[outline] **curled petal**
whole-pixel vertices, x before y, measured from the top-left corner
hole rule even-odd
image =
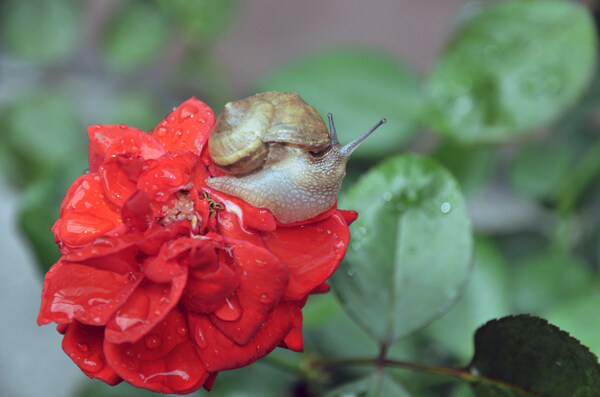
[[[130,177],[127,171],[123,168],[121,163],[125,162],[125,159],[120,157],[116,158],[112,158],[107,162],[102,165],[98,171],[104,189],[110,201],[117,206],[122,206],[125,201],[136,189],[136,184]],[[129,164],[139,166],[141,172],[142,160],[140,159],[130,159]]]
[[[240,285],[236,292],[222,309],[226,311],[218,311],[211,315],[211,320],[216,327],[229,338],[241,345],[245,345],[254,335],[271,312],[277,305],[284,293],[289,275],[288,269],[273,255],[265,249],[246,242],[237,240],[231,242],[230,250],[234,264],[233,268],[237,275]],[[240,311],[240,316],[232,314]],[[235,301],[240,302],[237,308]]]
[[[296,352],[303,352],[304,346],[303,346],[302,323],[303,318],[302,314],[301,307],[297,305],[291,305],[294,312],[293,326],[283,340],[281,346]]]
[[[355,221],[358,217],[358,213],[355,211],[342,210],[338,210],[339,212],[344,218],[347,224],[349,225]]]
[[[294,322],[295,310],[292,303],[280,303],[268,316],[251,339],[245,344],[240,345],[236,343],[220,331],[211,321],[207,315],[188,312],[188,319],[190,326],[190,334],[194,339],[196,349],[206,370],[212,372],[237,368],[248,365],[271,352],[289,332],[292,328]]]
[[[123,204],[122,211],[122,218],[124,223],[129,229],[142,232],[147,230],[150,227],[154,220],[152,208],[149,198],[143,191],[138,190],[130,196],[128,198]]]
[[[159,322],[138,341],[134,343],[113,344],[107,338],[104,343],[104,349],[107,359],[115,371],[125,380],[135,386],[163,393],[169,393],[186,394],[199,388],[211,376],[205,369],[189,337],[188,325],[183,311],[176,306],[166,315],[163,321]]]
[[[41,307],[37,323],[41,325],[51,322],[66,323],[76,319],[83,323],[91,325],[104,325],[118,308],[129,296],[140,282],[129,276],[80,264],[61,261],[55,264],[45,276]]]
[[[192,152],[187,151],[168,154],[158,159],[149,162],[144,170],[140,175],[137,182],[138,188],[146,193],[152,200],[162,201],[166,200],[171,194],[184,189],[188,189],[197,159]]]
[[[91,378],[97,378],[113,386],[121,382],[122,378],[107,364],[103,349],[103,338],[104,328],[100,327],[87,325],[74,321],[68,328],[62,342],[62,347],[65,352],[81,369],[85,374]]]
[[[95,125],[87,127],[87,131],[89,140],[89,164],[91,172],[96,172],[103,163],[110,147],[113,143],[124,135],[128,133],[144,134],[144,132],[138,129],[124,125]]]
[[[150,134],[164,146],[168,152],[174,152],[180,150],[188,150],[193,152],[198,155],[207,141],[214,124],[215,119],[213,111],[204,103],[195,98],[190,98],[172,111]]]
[[[319,222],[304,226],[279,228],[273,232],[260,233],[268,250],[279,258],[281,262],[287,266],[290,272],[290,277],[287,290],[283,299],[298,300],[303,298],[333,274],[345,254],[350,235],[345,219],[340,213],[335,214]]]
[[[82,246],[118,227],[122,224],[121,216],[118,208],[107,199],[99,177],[95,174],[85,174],[78,178],[69,188],[61,206],[61,213],[59,218],[52,229],[57,240],[69,246],[74,247]]]
[[[224,210],[234,214],[240,218],[243,227],[262,231],[274,231],[277,226],[276,220],[272,213],[268,209],[254,207],[243,200],[220,192],[211,190],[211,196],[225,206]]]
[[[126,131],[117,139],[111,144],[106,153],[106,158],[113,157],[121,157],[133,159],[138,158],[146,160],[156,159],[166,154],[164,147],[155,139],[150,135],[142,131],[133,129],[128,130],[126,125],[124,129]]]
[[[177,303],[185,286],[187,278],[187,268],[181,266],[181,273],[172,279],[172,282],[159,284],[146,279],[143,280],[106,325],[105,338],[113,343],[136,342],[161,321]]]
[[[138,251],[136,245],[143,236],[139,233],[128,233],[118,237],[100,237],[96,239],[92,243],[80,248],[71,251],[63,255],[63,259],[67,261],[81,263],[102,270],[106,270],[124,275],[136,273],[138,270],[136,264],[136,256]]]

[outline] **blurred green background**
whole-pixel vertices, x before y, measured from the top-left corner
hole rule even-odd
[[[598,283],[600,255],[600,78],[596,63],[599,2],[536,1],[534,5],[485,8],[498,2],[448,0],[348,2],[343,0],[301,2],[213,0],[1,0],[0,5],[0,208],[2,219],[1,312],[7,316],[0,324],[0,396],[134,396],[153,395],[124,385],[113,388],[87,380],[60,350],[60,338],[50,326],[38,330],[35,324],[43,274],[59,256],[50,231],[66,188],[87,168],[86,125],[125,123],[148,131],[172,108],[193,95],[208,103],[218,114],[225,102],[265,90],[297,91],[322,114],[333,112],[342,142],[348,142],[385,116],[389,123],[369,139],[350,161],[343,192],[383,158],[408,151],[431,157],[447,168],[460,183],[476,237],[472,280],[457,305],[438,321],[392,348],[394,357],[434,364],[466,365],[472,355],[472,333],[487,320],[511,313],[530,313],[543,316],[600,354],[600,289]],[[359,357],[377,354],[377,346],[343,311],[334,294],[311,298],[305,312],[306,354],[300,355],[281,351],[249,368],[220,374],[211,396],[238,396],[346,394],[339,387],[368,376],[371,369],[359,367],[329,372],[298,371],[309,357]],[[464,387],[449,380],[402,371],[390,371],[389,390],[401,390],[399,383],[416,396],[469,395]],[[370,388],[364,381],[355,385],[354,391]]]

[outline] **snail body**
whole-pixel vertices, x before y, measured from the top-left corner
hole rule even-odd
[[[383,120],[356,140],[344,146],[339,144],[331,115],[329,114],[330,134],[318,112],[295,93],[265,92],[241,100],[228,103],[217,120],[209,141],[208,149],[213,162],[228,175],[208,179],[207,183],[210,187],[242,199],[254,206],[269,209],[280,222],[286,224],[310,219],[331,208],[335,203],[345,172],[346,163],[353,150],[371,133],[386,120]]]

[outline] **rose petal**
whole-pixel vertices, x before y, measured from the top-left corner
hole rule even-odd
[[[123,168],[121,164],[125,159],[120,158],[111,158],[101,166],[98,172],[102,182],[103,187],[110,201],[117,206],[122,206],[125,201],[136,189],[136,184],[130,177],[127,171]],[[136,160],[131,160],[132,164],[138,163],[141,171],[142,159],[134,159]]]
[[[62,342],[62,347],[65,352],[81,369],[85,374],[91,378],[97,378],[113,386],[121,382],[122,378],[106,363],[103,347],[103,339],[104,327],[100,327],[87,325],[74,321],[68,328]]]
[[[190,151],[184,152],[172,153],[155,160],[147,162],[146,167],[139,177],[137,183],[138,188],[146,193],[152,200],[163,201],[167,199],[171,194],[177,191],[190,188],[191,175],[192,175],[198,158]]]
[[[207,141],[214,124],[215,119],[213,111],[204,103],[195,98],[191,98],[176,108],[154,129],[149,133],[156,139],[170,152],[174,152],[180,150],[188,150],[193,152],[198,155]]]
[[[303,320],[302,312],[300,307],[296,305],[292,306],[294,313],[293,326],[283,340],[281,345],[286,348],[298,352],[303,352],[302,320]]]
[[[144,239],[138,245],[143,252],[148,255],[156,255],[164,243],[182,236],[190,236],[191,228],[190,222],[186,220],[174,222],[165,226],[158,224],[152,225],[144,234]]]
[[[82,246],[118,227],[122,224],[119,208],[112,204],[106,197],[98,175],[94,174],[85,174],[78,178],[70,187],[62,203],[60,217],[52,228],[56,240],[72,247]]]
[[[146,160],[156,159],[166,154],[166,151],[160,142],[159,142],[150,135],[142,131],[134,129],[130,129],[126,126],[123,125],[119,127],[126,131],[117,139],[115,139],[106,152],[106,158],[113,157],[121,157],[133,159],[138,158]]]
[[[273,232],[262,232],[261,235],[268,250],[279,258],[281,262],[287,266],[290,272],[290,278],[284,299],[297,300],[303,298],[333,274],[345,254],[350,235],[345,219],[341,214],[336,213],[330,217],[321,221],[308,225],[293,227],[282,227]]]
[[[131,194],[128,199],[124,201],[121,213],[124,224],[130,229],[143,232],[147,230],[154,221],[154,218],[150,201],[147,195],[142,191],[138,190]]]
[[[128,297],[140,282],[128,275],[124,275],[76,263],[70,263],[59,260],[48,272],[45,277],[42,298],[42,303],[38,320],[39,325],[51,322],[65,323],[76,319],[83,323],[91,325],[105,325],[111,316]]]
[[[123,125],[95,125],[87,127],[87,131],[89,140],[89,164],[91,172],[96,172],[102,164],[107,156],[108,150],[113,143],[127,133],[131,132],[145,134],[141,130]]]
[[[254,207],[243,200],[214,190],[209,190],[212,198],[220,202],[225,207],[225,211],[235,214],[240,218],[243,227],[263,231],[274,231],[277,227],[276,219],[268,209]]]
[[[233,268],[240,282],[240,286],[227,304],[231,311],[236,311],[235,302],[238,301],[241,309],[241,314],[237,319],[233,316],[220,316],[218,312],[211,316],[211,321],[219,330],[240,345],[246,344],[258,330],[269,314],[274,309],[284,293],[289,275],[287,268],[273,255],[265,249],[240,240],[233,240],[227,243],[231,245],[230,251],[234,262]],[[230,320],[234,317],[235,321]]]
[[[185,286],[187,278],[187,268],[181,266],[181,273],[173,279],[171,283],[157,284],[147,279],[143,280],[110,320],[106,326],[105,336],[107,340],[113,343],[136,342],[165,317],[168,313],[177,303]]]
[[[349,225],[355,221],[358,217],[358,213],[355,211],[342,210],[338,210],[339,212],[344,218],[347,224]]]
[[[138,252],[136,245],[143,237],[140,233],[131,232],[118,237],[100,237],[84,247],[75,249],[63,255],[63,259],[67,261],[76,262],[80,263],[100,269],[122,274],[134,273],[138,272],[137,263],[136,259]]]
[[[231,212],[219,211],[217,215],[217,230],[220,235],[233,239],[246,241],[256,246],[265,248],[265,245],[260,235],[257,231],[243,227],[237,214]]]
[[[105,339],[104,348],[107,359],[117,373],[125,380],[135,386],[163,393],[170,393],[187,394],[201,387],[210,375],[205,369],[196,352],[190,339],[185,313],[176,306],[163,319],[136,343],[115,344]]]
[[[220,331],[206,315],[188,312],[188,319],[190,327],[190,332],[194,339],[196,349],[206,370],[213,372],[229,369],[233,369],[248,365],[271,352],[289,332],[293,325],[294,319],[293,303],[280,303],[268,316],[251,339],[245,344],[241,345],[237,344]]]

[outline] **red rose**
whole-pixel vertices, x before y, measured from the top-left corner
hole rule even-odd
[[[100,125],[88,127],[90,172],[79,177],[68,190],[53,230],[62,256],[46,275],[38,324],[56,322],[63,337],[63,349],[88,376],[113,384],[125,380],[133,385],[164,393],[189,393],[202,386],[209,389],[219,371],[248,365],[279,346],[298,351],[303,350],[301,309],[310,293],[327,292],[326,279],[335,271],[345,253],[349,238],[348,224],[356,218],[356,213],[334,208],[308,221],[287,225],[279,224],[268,210],[253,207],[239,199],[208,188],[204,181],[217,172],[204,148],[214,123],[214,114],[207,105],[193,98],[177,108],[149,134],[127,126]]]

